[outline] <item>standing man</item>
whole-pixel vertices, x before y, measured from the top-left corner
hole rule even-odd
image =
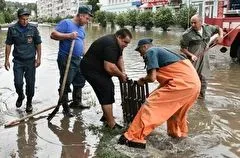
[[[152,92],[141,107],[127,131],[121,136],[118,142],[120,144],[130,146],[128,147],[145,148],[146,146],[146,142],[145,138],[158,126],[167,121],[167,131],[169,136],[179,138],[186,137],[188,133],[187,118],[187,113],[191,107],[194,103],[198,96],[200,91],[200,81],[196,71],[189,60],[181,56],[181,55],[160,47],[152,47],[152,39],[141,39],[138,43],[136,50],[144,57],[147,70],[147,75],[143,77],[138,80],[138,84],[143,85],[150,82],[158,81],[160,85],[157,89]]]
[[[221,28],[216,26],[210,25],[202,25],[202,20],[201,16],[197,15],[193,15],[191,19],[191,27],[184,32],[182,36],[182,38],[180,42],[181,48],[181,52],[182,52],[188,56],[188,57],[192,62],[198,74],[201,81],[201,90],[199,98],[204,98],[205,96],[205,92],[207,88],[207,83],[206,78],[208,74],[210,69],[208,55],[205,51],[206,48],[209,41],[210,41],[210,37],[217,33],[219,34],[219,36],[217,40],[218,43],[221,43],[223,39],[223,32]]]
[[[85,79],[80,69],[80,63],[82,58],[84,54],[85,38],[85,34],[84,25],[88,24],[89,20],[93,16],[91,13],[91,9],[87,6],[84,5],[79,7],[77,15],[75,15],[73,19],[67,19],[63,20],[57,25],[55,29],[51,34],[51,38],[55,40],[59,40],[59,49],[57,63],[58,61],[58,66],[60,73],[60,88],[63,81],[67,60],[69,53],[72,40],[75,40],[71,62],[65,87],[64,93],[62,97],[63,112],[67,116],[71,117],[73,116],[69,109],[68,102],[68,90],[71,84],[73,84],[73,96],[72,94],[73,101],[72,106],[83,108],[86,108],[81,104],[82,98],[82,89],[85,84]]]
[[[18,95],[18,98],[16,102],[16,107],[18,108],[22,106],[22,103],[25,97],[23,90],[23,76],[25,77],[26,85],[26,93],[27,97],[26,110],[27,113],[32,112],[33,108],[32,107],[32,99],[34,95],[35,81],[35,73],[36,69],[41,63],[41,38],[38,31],[36,27],[28,22],[29,20],[30,11],[26,8],[22,8],[17,11],[18,18],[18,22],[8,28],[7,38],[5,44],[6,42],[5,55],[5,70],[9,70],[10,66],[9,57],[11,50],[11,46],[14,45],[13,54],[13,59],[14,83],[16,91]]]
[[[86,79],[92,87],[101,105],[103,112],[103,116],[101,120],[106,120],[107,125],[112,129],[117,128],[122,128],[115,121],[113,115],[112,109],[112,105],[115,101],[114,96],[114,84],[112,80],[112,76],[118,77],[121,81],[126,82],[127,76],[125,73],[124,64],[122,54],[123,50],[130,42],[132,38],[132,34],[129,30],[124,28],[119,30],[114,34],[112,34],[101,37],[93,42],[84,57],[81,63],[81,69]]]

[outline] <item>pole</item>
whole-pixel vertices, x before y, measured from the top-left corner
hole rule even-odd
[[[52,112],[53,113],[50,113],[47,119],[50,122],[55,115],[58,111],[62,101],[62,97],[64,92],[66,82],[68,75],[68,73],[71,61],[73,50],[75,44],[75,40],[73,40],[71,44],[70,51],[68,57],[66,66],[63,80],[60,91],[60,95],[58,101],[58,103],[56,107]]]

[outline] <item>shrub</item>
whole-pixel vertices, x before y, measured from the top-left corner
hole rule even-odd
[[[142,12],[138,14],[137,18],[137,22],[139,26],[141,26],[145,27],[146,30],[150,30],[153,26],[153,13],[149,11],[145,11],[147,12]]]
[[[106,18],[106,12],[104,11],[97,10],[99,11],[96,11],[94,16],[94,20],[100,24],[100,26],[105,27],[106,27],[107,23]]]
[[[190,25],[190,19],[195,13],[196,15],[197,9],[192,6],[189,7],[185,6],[182,8],[181,8],[177,14],[177,18],[176,18],[178,23],[182,28],[187,29]]]
[[[160,27],[164,30],[162,31],[167,31],[167,30],[169,26],[174,24],[174,18],[172,12],[172,10],[170,8],[162,7],[161,8],[157,10],[157,11],[154,15],[153,21],[155,26],[156,27]]]
[[[137,17],[139,13],[139,11],[135,10],[129,10],[126,14],[126,20],[125,18],[126,22],[125,20],[126,24],[127,25],[132,26],[132,27],[134,30],[137,25]]]
[[[125,19],[126,13],[120,13],[116,16],[115,20],[116,24],[120,26],[122,29],[125,25]]]

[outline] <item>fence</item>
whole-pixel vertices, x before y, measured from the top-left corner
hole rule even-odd
[[[137,82],[138,81],[129,80],[128,78],[127,82],[123,83],[124,82],[120,82],[120,88],[122,105],[124,122],[128,124],[132,121],[143,103],[145,102],[146,97],[150,96],[149,95],[149,90],[148,85],[147,83],[142,86],[138,85]]]

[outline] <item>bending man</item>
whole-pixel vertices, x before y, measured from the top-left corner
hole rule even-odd
[[[115,101],[114,96],[114,84],[111,78],[114,76],[118,77],[122,82],[126,81],[127,77],[125,73],[124,64],[122,54],[123,49],[129,44],[132,38],[132,35],[129,30],[125,29],[120,29],[114,34],[107,35],[100,38],[93,42],[82,60],[81,65],[81,69],[86,79],[93,88],[100,103],[102,107],[103,112],[103,116],[101,120],[106,122],[110,128],[121,128],[115,121],[113,115],[112,109],[112,105]]]
[[[145,103],[141,107],[127,131],[120,137],[118,143],[126,145],[130,147],[142,148],[146,148],[146,142],[145,138],[158,126],[167,121],[167,131],[169,136],[174,137],[186,137],[188,132],[187,119],[187,113],[197,98],[199,94],[200,88],[200,81],[196,71],[189,60],[181,56],[181,55],[160,47],[153,47],[152,43],[152,39],[141,39],[138,43],[138,45],[136,49],[144,59],[147,69],[147,75],[143,77],[138,80],[138,84],[143,85],[144,83],[153,82],[156,80],[159,82],[160,86],[150,94]]]

